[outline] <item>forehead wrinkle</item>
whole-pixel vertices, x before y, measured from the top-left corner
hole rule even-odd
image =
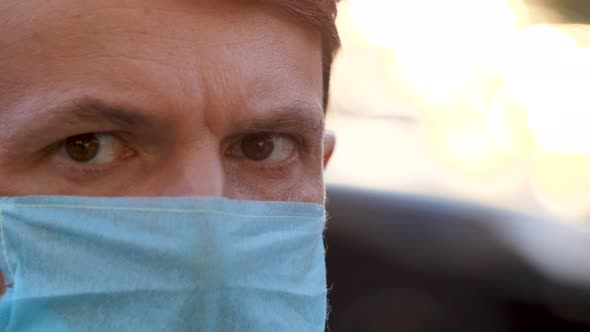
[[[111,104],[96,98],[88,96],[63,101],[59,104],[46,107],[40,106],[36,103],[26,103],[4,114],[8,119],[3,119],[2,123],[10,123],[8,132],[4,132],[8,137],[29,136],[40,135],[52,130],[68,130],[75,134],[80,134],[75,131],[90,127],[109,125],[118,128],[154,128],[163,126],[165,122],[161,115],[138,109],[134,106]],[[5,127],[0,124],[0,128]]]
[[[294,81],[308,82],[307,77],[300,79],[297,75],[296,79],[292,79],[293,73],[300,75],[305,75],[305,71],[299,69],[307,67],[307,63],[301,64],[289,55],[300,55],[296,52],[301,52],[298,47],[294,50],[288,47],[290,43],[280,35],[273,33],[272,24],[277,20],[276,16],[273,20],[257,11],[251,14],[253,14],[250,20],[258,25],[254,30],[261,30],[265,31],[264,36],[259,36],[260,44],[256,39],[248,40],[240,37],[245,37],[249,36],[250,27],[244,31],[238,30],[238,25],[234,26],[231,21],[215,27],[224,31],[224,35],[231,34],[236,41],[235,45],[231,40],[224,42],[224,47],[227,53],[235,53],[235,46],[243,45],[248,49],[245,56],[241,58],[242,63],[231,58],[233,62],[229,63],[229,67],[239,67],[237,71],[231,71],[226,66],[222,67],[218,67],[214,65],[222,62],[219,58],[219,52],[212,58],[201,57],[193,64],[195,69],[198,68],[209,67],[210,71],[207,76],[203,74],[204,70],[192,76],[204,84],[198,88],[209,88],[210,83],[211,77],[217,75],[218,80],[222,76],[226,76],[221,78],[222,83],[217,94],[221,94],[221,99],[231,98],[229,102],[235,105],[245,105],[243,98],[235,95],[238,89],[242,89],[241,93],[253,98],[257,93],[253,93],[253,83],[256,83],[257,89],[266,94],[264,99],[270,102],[272,98],[276,101],[285,100],[297,94],[301,95],[306,94],[307,96],[307,91],[298,91],[304,88],[308,88],[308,85],[303,87],[299,86],[295,87],[293,84]],[[256,76],[249,72],[240,71],[246,68],[251,68],[257,64],[252,64],[249,54],[253,54],[257,49],[260,49],[260,45],[273,49],[272,54],[268,58],[256,57],[261,63],[260,70],[256,70]],[[101,57],[98,55],[93,55],[98,59],[105,59],[105,64],[113,52],[118,54],[129,52],[133,49],[137,49],[137,45],[133,46],[134,42],[120,45],[118,43],[115,48],[101,49],[108,55]],[[184,84],[180,84],[172,90],[167,86],[167,93],[175,90],[177,94],[182,90],[182,96],[192,96],[196,93],[195,86]],[[178,28],[175,24],[165,24],[161,22],[166,31],[172,32],[184,27],[192,27],[196,29],[200,26],[195,24],[188,25],[178,24]],[[129,57],[120,56],[127,60],[132,59],[134,63],[138,63],[142,65],[148,62],[143,59],[143,53],[139,58],[135,56]],[[154,28],[153,22],[158,22],[158,20],[148,21],[137,20],[144,23],[147,30],[154,33]],[[219,108],[220,112],[224,113],[224,117],[229,118],[223,121],[227,122],[235,117],[235,113]],[[222,15],[226,16],[225,12],[211,9],[211,15]],[[184,71],[176,74],[179,79],[191,74]],[[264,105],[267,102],[263,102],[255,108],[253,107],[249,109],[265,109]],[[194,109],[201,105],[196,105],[192,102],[186,101],[191,105],[185,105]],[[178,36],[182,37],[186,34],[177,33],[169,33],[174,38]],[[177,39],[167,39],[170,41],[175,40],[180,42],[185,40],[183,37]],[[264,79],[260,79],[260,73],[268,74]],[[111,37],[119,39],[129,36],[121,36],[117,35]],[[170,61],[175,61],[174,57],[170,57],[166,56],[165,59],[170,59]],[[209,111],[210,107],[198,107],[198,108]],[[298,30],[303,31],[304,28],[297,24]],[[100,44],[92,43],[95,45],[89,47],[105,46]],[[233,18],[234,14],[227,14],[228,18]],[[188,6],[191,8],[200,9],[200,7],[194,6]],[[204,41],[198,38],[190,41]],[[146,47],[144,51],[149,52],[151,49]],[[112,24],[106,28],[116,28]],[[268,42],[263,45],[262,40],[266,41],[268,37]],[[108,32],[113,32],[106,29],[101,33]],[[280,54],[281,50],[288,52],[284,54]],[[156,79],[157,82],[162,82],[165,80]],[[212,102],[219,103],[219,98]],[[105,23],[97,20],[97,24]],[[158,83],[158,87],[166,86]],[[284,23],[281,16],[280,24]],[[135,25],[133,25],[130,30],[134,30]],[[174,46],[173,44],[166,44],[166,46]],[[120,13],[123,14],[124,9],[122,8]],[[191,17],[187,11],[187,18]],[[95,30],[85,31],[85,33],[91,32]],[[157,35],[163,33],[155,31]],[[273,10],[268,12],[276,14]],[[163,45],[158,45],[160,50]],[[219,45],[220,52],[223,48]],[[207,98],[202,98],[202,100],[207,101]],[[236,19],[239,18],[236,11]],[[71,65],[64,62],[63,65]],[[173,50],[176,48],[172,47],[169,50]],[[179,62],[172,62],[176,65]],[[211,61],[215,61],[211,66]],[[65,38],[67,41],[72,39]],[[204,111],[205,114],[210,113]],[[275,90],[275,86],[277,91],[270,91]],[[154,11],[161,9],[154,9]],[[112,4],[114,2],[108,2]],[[98,7],[104,7],[101,5]],[[108,13],[108,11],[102,14]],[[163,20],[168,22],[169,20]],[[133,79],[131,77],[127,79]],[[208,6],[212,8],[213,6]],[[185,61],[190,62],[190,60]],[[103,66],[102,68],[107,68]]]

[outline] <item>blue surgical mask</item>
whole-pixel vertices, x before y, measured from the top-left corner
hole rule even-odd
[[[322,205],[299,203],[239,201],[213,198],[90,198],[53,196],[0,198],[0,266],[10,286],[0,300],[0,331],[241,331],[324,331],[326,314],[326,280],[323,239],[325,212]]]

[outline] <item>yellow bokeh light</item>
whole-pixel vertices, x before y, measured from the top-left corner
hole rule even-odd
[[[442,157],[443,161],[452,167],[470,175],[487,177],[492,174],[495,174],[506,167],[509,160],[497,147],[491,136],[488,134],[486,118],[478,114],[470,116],[464,116],[460,119],[437,122],[432,129],[432,143],[436,150],[438,155]]]
[[[432,57],[435,50],[400,49],[396,54],[396,64],[397,72],[424,102],[434,107],[437,112],[448,107],[452,107],[460,98],[466,95],[466,90],[470,85],[476,81],[477,65],[473,58],[468,58],[472,61],[463,61],[463,57],[458,57],[452,52],[442,51],[437,54],[436,58]]]
[[[562,68],[567,67],[579,48],[573,38],[556,27],[545,25],[539,25],[526,28],[516,34],[511,36],[502,57],[498,59],[500,73],[504,79],[509,92],[526,105],[536,102],[540,97],[538,93],[554,86],[552,79],[558,77]]]
[[[393,74],[392,83],[400,79],[407,85],[408,93],[417,98],[420,107],[434,115],[448,116],[450,112],[490,110],[490,128],[495,141],[503,150],[512,154],[530,155],[532,147],[537,148],[536,143],[546,152],[576,153],[590,152],[590,131],[584,127],[590,118],[590,98],[585,90],[590,84],[590,51],[583,49],[573,37],[584,39],[583,44],[590,45],[589,28],[582,26],[556,28],[545,24],[523,28],[528,16],[521,2],[516,0],[451,0],[447,1],[429,0],[348,0],[345,9],[347,24],[340,23],[355,32],[356,40],[362,34],[369,42],[392,49]],[[500,77],[505,85],[505,93],[514,101],[507,105],[485,105],[489,98],[497,93],[497,87],[490,88],[487,83],[490,72]],[[526,124],[502,123],[497,121],[521,120],[522,108],[526,116]],[[484,96],[482,100],[472,103],[473,96]]]
[[[590,97],[586,89],[590,84],[590,53],[580,47],[570,35],[555,27],[547,26],[536,26],[524,30],[513,39],[510,56],[505,58],[500,70],[505,82],[508,93],[528,110],[528,128],[545,152],[580,153],[590,152],[590,132],[587,128],[590,118]]]
[[[586,154],[545,154],[535,160],[535,166],[532,179],[533,183],[533,191],[539,201],[552,212],[564,217],[578,218],[590,215],[590,195],[588,195],[588,188],[590,188],[590,155]]]
[[[586,24],[569,24],[565,25],[559,25],[560,30],[566,33],[573,38],[580,47],[585,48],[590,48],[590,26]]]
[[[450,0],[446,1],[434,0],[349,0],[354,24],[374,43],[385,47],[398,48],[412,47],[418,45],[460,46],[466,42],[484,43],[501,38],[503,34],[512,30],[519,25],[524,18],[524,14],[522,3],[516,0]]]
[[[431,106],[443,109],[472,93],[472,87],[480,78],[481,71],[490,65],[493,59],[504,49],[503,45],[525,20],[525,14],[519,1],[490,0],[452,0],[448,1],[430,0],[403,1],[399,0],[350,0],[353,23],[365,34],[367,39],[378,45],[394,49],[396,74],[401,76],[422,100]]]
[[[590,198],[586,199],[585,190],[590,184],[590,112],[590,94],[586,90],[590,83],[590,25],[528,25],[528,14],[521,0],[349,0],[340,4],[342,13],[338,22],[347,55],[365,59],[337,63],[334,78],[342,80],[342,86],[335,83],[340,108],[364,110],[368,113],[379,114],[402,109],[409,114],[414,114],[426,124],[425,135],[432,160],[424,158],[421,163],[433,162],[429,174],[439,167],[446,187],[487,199],[497,194],[521,190],[524,196],[513,196],[528,199],[536,210],[539,202],[560,216],[578,216],[590,214]],[[534,198],[525,181],[530,178],[534,187]],[[536,164],[532,175],[530,170],[531,160]]]
[[[485,114],[473,113],[463,115],[450,119],[441,119],[433,122],[429,132],[430,143],[434,153],[436,164],[443,169],[445,175],[442,180],[448,188],[462,193],[463,198],[468,199],[494,200],[496,202],[503,201],[503,204],[511,204],[510,197],[504,194],[518,188],[519,178],[525,170],[522,165],[502,152],[497,146],[487,130],[487,120]]]
[[[534,136],[528,128],[528,109],[516,100],[506,89],[502,89],[492,100],[488,112],[488,126],[491,137],[499,148],[505,153],[511,156],[525,158],[541,154],[541,149]]]

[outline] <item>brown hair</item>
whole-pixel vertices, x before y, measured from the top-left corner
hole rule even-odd
[[[332,64],[336,52],[340,46],[340,40],[336,26],[337,6],[338,0],[263,0],[263,2],[276,7],[284,13],[294,17],[312,26],[321,33],[322,50],[324,98],[323,103],[325,108],[327,107],[329,98],[330,77]]]

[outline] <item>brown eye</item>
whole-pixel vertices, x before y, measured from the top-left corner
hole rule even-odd
[[[278,162],[286,160],[295,152],[297,145],[293,139],[285,135],[273,134],[263,133],[265,134],[254,134],[245,136],[236,144],[231,147],[229,151],[230,155],[240,158],[258,162]]]
[[[245,157],[251,160],[258,161],[262,161],[268,158],[273,152],[275,148],[275,144],[273,136],[266,134],[262,134],[258,135],[254,135],[248,136],[244,138],[241,144],[242,151]]]
[[[63,144],[63,154],[68,158],[78,163],[95,164],[106,164],[114,162],[118,158],[128,158],[134,154],[134,151],[125,148],[117,138],[110,134],[88,133],[67,138]]]
[[[98,154],[100,150],[100,139],[98,135],[90,133],[91,134],[84,134],[67,138],[65,144],[65,151],[70,158],[74,161],[84,163],[92,161]]]

